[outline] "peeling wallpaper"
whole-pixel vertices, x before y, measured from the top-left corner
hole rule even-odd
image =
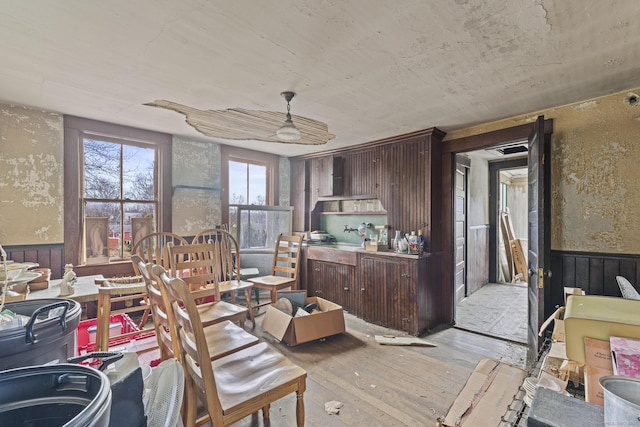
[[[63,121],[61,115],[12,105],[0,105],[0,245],[42,244],[61,243],[63,239],[63,187]]]
[[[640,216],[636,213],[640,198],[640,105],[630,105],[627,98],[630,92],[640,93],[640,88],[600,98],[546,110],[449,133],[444,141],[531,122],[539,113],[554,119],[554,132],[552,136],[552,166],[551,247],[557,250],[566,250],[640,254]],[[63,128],[61,115],[20,107],[0,104],[0,245],[17,245],[59,243],[63,242]],[[173,187],[181,185],[212,188],[208,190],[176,188],[173,199],[173,229],[183,235],[193,235],[198,230],[220,223],[220,145],[173,137]],[[282,157],[279,165],[281,205],[289,204],[290,175],[288,159]]]
[[[172,206],[172,223],[173,232],[185,236],[192,236],[205,229],[212,228],[221,223],[221,153],[220,146],[213,143],[192,141],[174,137],[172,147],[172,176],[174,191]],[[180,188],[180,186],[202,187],[202,189]]]
[[[558,250],[635,254],[640,254],[640,216],[636,213],[640,202],[640,107],[638,102],[631,104],[628,99],[631,94],[640,94],[640,88],[595,99],[520,116],[447,134],[446,140],[478,134],[530,122],[540,114],[555,121],[551,145],[551,248]]]

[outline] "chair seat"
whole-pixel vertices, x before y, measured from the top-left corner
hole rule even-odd
[[[236,320],[243,322],[248,313],[248,309],[246,307],[242,307],[223,301],[216,301],[218,302],[205,303],[197,306],[198,312],[201,317],[202,321],[204,327],[227,320],[235,321]]]
[[[282,286],[287,285],[285,286],[290,286],[295,282],[295,278],[284,277],[280,276],[266,275],[268,276],[263,276],[249,279],[250,282],[257,286],[274,287]]]
[[[237,351],[254,345],[258,343],[259,339],[230,321],[225,321],[220,323],[212,324],[204,329],[207,345],[209,349],[211,360],[215,360],[229,355]]]
[[[279,394],[285,396],[298,387],[298,381],[306,379],[306,371],[293,363],[280,353],[272,349],[265,343],[261,343],[212,362],[212,366],[215,373],[215,380],[223,413],[227,414],[236,411],[241,408],[255,405],[257,409],[262,408],[267,402],[264,397],[265,390],[269,390],[271,396]]]
[[[252,283],[247,281],[237,280],[229,280],[227,281],[223,281],[219,282],[219,291],[222,293],[236,291],[244,290],[248,288],[251,288],[255,285]]]

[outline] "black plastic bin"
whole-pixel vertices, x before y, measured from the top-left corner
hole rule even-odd
[[[41,299],[18,301],[5,304],[5,308],[21,315],[30,317],[28,321],[5,324],[0,324],[0,371],[13,368],[50,363],[60,363],[75,355],[75,349],[76,331],[79,323],[81,311],[80,304],[73,300],[67,299]]]
[[[87,366],[63,363],[65,364],[32,366],[8,370],[0,372],[0,424],[4,427],[49,427],[53,426],[76,427],[107,427],[109,423],[112,393],[107,376],[97,370]]]

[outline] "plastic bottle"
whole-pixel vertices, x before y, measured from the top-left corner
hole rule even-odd
[[[419,253],[418,242],[418,237],[415,233],[415,231],[411,231],[410,235],[408,239],[409,247],[409,253],[412,254],[417,254]]]
[[[419,253],[422,253],[426,251],[426,240],[425,240],[421,229],[418,229],[418,243]]]

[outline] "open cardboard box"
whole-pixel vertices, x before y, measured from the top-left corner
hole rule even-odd
[[[268,306],[262,325],[263,329],[279,340],[291,346],[295,346],[299,344],[315,340],[340,333],[345,332],[345,327],[344,316],[342,306],[318,297],[307,297],[304,304],[317,303],[321,312],[312,314],[307,316],[299,316],[293,317],[279,310],[272,305]]]

